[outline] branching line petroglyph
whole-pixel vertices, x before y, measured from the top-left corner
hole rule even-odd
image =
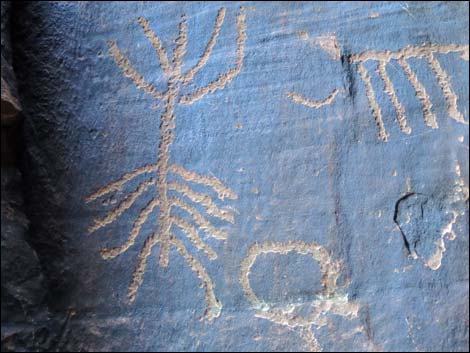
[[[222,25],[224,21],[226,11],[225,8],[221,8],[218,12],[212,33],[203,53],[194,67],[190,69],[183,75],[182,80],[185,83],[193,79],[194,75],[206,64],[209,58],[216,41]]]
[[[88,228],[88,233],[90,234],[103,227],[113,222],[126,210],[131,207],[138,197],[142,195],[146,191],[150,185],[154,184],[154,179],[150,178],[149,180],[140,184],[134,191],[127,195],[125,199],[114,209],[109,212],[104,218],[100,219],[95,219],[94,224]]]
[[[246,17],[244,13],[239,13],[237,16],[237,45],[235,62],[235,66],[224,73],[219,74],[218,78],[204,86],[198,88],[192,93],[179,97],[179,103],[184,104],[190,104],[202,98],[207,94],[221,88],[225,87],[240,71],[242,66],[244,54],[244,44],[246,40]]]
[[[243,62],[246,33],[245,15],[243,9],[236,17],[237,33],[235,55],[235,65],[226,72],[219,74],[215,80],[186,94],[180,94],[180,88],[192,81],[193,77],[208,61],[225,18],[226,8],[221,8],[217,14],[213,30],[202,54],[194,67],[190,68],[186,73],[182,73],[183,56],[186,54],[187,40],[186,15],[182,17],[170,62],[161,40],[152,29],[148,20],[142,17],[138,17],[138,22],[154,49],[164,75],[167,79],[167,88],[161,93],[136,70],[114,41],[108,41],[109,53],[123,74],[131,80],[137,89],[141,89],[156,99],[164,101],[160,121],[160,135],[155,164],[147,164],[126,173],[121,177],[95,191],[86,198],[86,202],[91,202],[111,193],[122,191],[126,183],[143,174],[151,173],[155,176],[143,182],[118,205],[103,218],[97,218],[88,230],[90,234],[113,222],[135,203],[138,198],[153,184],[156,188],[156,195],[139,213],[125,242],[118,247],[101,249],[101,254],[104,259],[111,259],[125,252],[134,245],[144,225],[154,210],[158,209],[158,230],[146,238],[139,254],[128,290],[128,300],[133,302],[142,283],[149,256],[156,245],[160,246],[158,260],[160,266],[167,266],[169,261],[169,253],[171,246],[181,255],[200,280],[205,292],[206,309],[202,319],[211,320],[219,316],[222,306],[214,293],[214,284],[201,263],[189,253],[184,244],[172,231],[172,225],[189,239],[191,243],[211,260],[218,258],[216,252],[200,238],[199,231],[222,241],[228,237],[227,231],[216,227],[193,206],[180,198],[184,196],[193,203],[201,205],[209,215],[231,223],[236,220],[231,210],[219,208],[209,194],[193,190],[188,186],[176,180],[170,181],[166,179],[170,173],[188,182],[204,185],[212,189],[220,200],[237,198],[236,193],[226,186],[216,177],[200,175],[175,164],[170,165],[170,147],[174,140],[175,117],[174,112],[175,104],[190,104],[202,98],[209,93],[223,88],[240,72]],[[172,207],[178,207],[188,214],[192,222],[171,214]],[[169,190],[176,192],[177,196],[168,195]]]

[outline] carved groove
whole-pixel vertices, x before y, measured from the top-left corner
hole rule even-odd
[[[380,107],[376,101],[369,74],[362,64],[369,60],[377,61],[377,72],[384,84],[384,91],[389,97],[396,111],[398,123],[402,132],[409,134],[412,130],[407,124],[404,108],[396,95],[393,84],[386,71],[386,65],[392,60],[396,61],[403,70],[408,80],[414,89],[416,96],[421,103],[424,120],[427,126],[433,129],[438,128],[438,123],[435,115],[432,109],[432,101],[424,86],[419,80],[416,74],[409,65],[407,59],[414,58],[422,59],[426,60],[434,74],[445,98],[446,102],[448,115],[453,119],[462,124],[468,124],[463,115],[458,109],[457,102],[458,98],[453,89],[451,84],[449,75],[441,66],[434,54],[446,54],[454,52],[459,53],[462,60],[468,61],[469,53],[469,45],[445,44],[444,45],[427,43],[420,46],[409,45],[396,51],[384,50],[367,50],[360,53],[350,55],[348,59],[350,63],[356,63],[359,75],[364,83],[369,104],[378,127],[378,137],[386,142],[388,135],[383,125]]]
[[[140,212],[123,244],[114,248],[101,250],[101,254],[104,259],[111,259],[125,252],[132,247],[153,210],[158,207],[158,230],[145,239],[143,246],[138,256],[137,262],[128,291],[129,302],[133,302],[142,283],[148,259],[155,245],[160,244],[159,259],[159,266],[168,266],[170,248],[174,247],[200,279],[205,292],[206,310],[203,318],[211,320],[219,316],[222,306],[214,294],[214,284],[201,263],[187,251],[182,241],[171,233],[171,226],[176,225],[198,250],[202,250],[211,261],[217,258],[216,252],[199,237],[198,229],[217,239],[224,240],[228,235],[226,231],[216,228],[194,207],[179,198],[184,195],[193,203],[203,206],[208,214],[233,224],[235,219],[231,211],[218,207],[208,194],[197,192],[181,182],[167,180],[169,172],[180,176],[183,180],[208,186],[217,193],[219,199],[236,199],[237,195],[215,177],[203,176],[177,165],[170,165],[170,148],[174,139],[175,117],[175,104],[189,104],[203,97],[208,93],[223,88],[240,72],[243,61],[246,33],[245,14],[241,11],[236,18],[237,35],[235,54],[235,67],[219,75],[217,79],[185,95],[179,93],[181,86],[191,81],[193,77],[207,62],[214,46],[225,16],[225,7],[218,11],[212,33],[203,53],[194,67],[182,74],[182,61],[186,52],[187,42],[186,15],[179,24],[179,32],[176,38],[171,63],[161,41],[151,28],[149,22],[143,17],[138,17],[138,22],[154,49],[162,70],[167,79],[167,88],[162,92],[158,92],[152,84],[146,82],[143,77],[132,65],[130,61],[119,49],[114,41],[108,41],[109,53],[123,74],[130,79],[137,89],[141,89],[155,98],[163,101],[163,109],[160,119],[160,138],[157,150],[157,160],[155,164],[148,164],[137,168],[94,192],[85,199],[86,202],[92,202],[110,193],[122,190],[125,184],[142,174],[152,172],[156,176],[140,184],[136,190],[128,194],[122,202],[103,219],[96,220],[89,229],[91,233],[113,222],[126,210],[133,205],[137,198],[145,192],[150,185],[156,185],[156,194]],[[194,223],[172,215],[171,211],[173,207],[178,207],[186,212]],[[168,190],[173,190],[182,195],[168,197]]]

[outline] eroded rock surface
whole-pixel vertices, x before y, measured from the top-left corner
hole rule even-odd
[[[9,312],[14,299],[33,307],[43,299],[49,315],[23,330],[13,344],[5,338],[2,296],[2,345],[7,349],[131,351],[286,351],[309,350],[338,351],[468,351],[469,240],[468,197],[468,44],[468,2],[231,2],[115,2],[28,2],[12,6],[12,56],[24,118],[25,151],[21,166],[30,240],[24,245],[21,237],[7,241],[23,249],[5,260],[6,268],[27,257],[25,292],[14,292],[21,277],[9,279]],[[3,209],[2,202],[2,292],[3,296]],[[19,222],[18,235],[28,229]]]

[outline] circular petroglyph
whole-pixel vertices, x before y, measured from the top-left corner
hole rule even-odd
[[[327,321],[326,314],[330,312],[334,314],[350,318],[357,316],[358,306],[356,303],[349,302],[346,295],[339,293],[337,283],[340,273],[340,263],[333,260],[327,250],[317,243],[313,242],[308,243],[301,241],[290,241],[288,242],[274,242],[256,243],[249,249],[247,257],[243,261],[241,265],[240,282],[247,298],[256,310],[255,316],[269,320],[278,324],[285,325],[291,327],[309,327],[313,325],[320,327],[326,325]],[[321,280],[322,290],[306,308],[304,304],[289,304],[281,306],[272,303],[268,303],[261,299],[254,291],[251,285],[249,277],[250,271],[260,254],[278,254],[283,255],[293,252],[304,255],[311,255],[313,259],[319,263],[322,278]]]

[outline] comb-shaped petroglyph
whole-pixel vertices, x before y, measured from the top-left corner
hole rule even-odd
[[[198,235],[201,231],[219,240],[227,239],[227,231],[216,227],[210,221],[185,199],[203,208],[208,215],[226,222],[235,223],[234,208],[220,208],[212,198],[210,193],[194,191],[191,187],[176,179],[168,180],[170,174],[184,181],[204,186],[212,189],[220,200],[237,198],[236,193],[226,186],[215,176],[205,176],[170,163],[170,147],[174,141],[175,115],[174,109],[176,104],[190,104],[202,98],[207,94],[218,89],[222,89],[240,72],[243,62],[246,33],[245,14],[243,10],[236,15],[236,26],[237,30],[235,56],[235,64],[226,72],[221,74],[214,80],[188,93],[181,93],[181,87],[189,85],[193,86],[192,81],[195,75],[209,60],[225,17],[226,9],[222,8],[218,11],[212,33],[203,52],[196,64],[185,72],[182,71],[183,58],[186,52],[187,40],[186,18],[184,15],[179,25],[179,32],[170,58],[160,39],[155,33],[147,19],[139,17],[137,22],[142,28],[145,35],[153,47],[167,82],[166,90],[159,91],[141,75],[114,41],[108,41],[109,53],[124,75],[129,78],[137,89],[141,89],[156,99],[164,101],[160,118],[160,139],[156,155],[156,163],[144,165],[124,174],[118,179],[102,187],[88,196],[85,202],[91,202],[115,192],[122,191],[126,183],[144,174],[152,175],[134,190],[125,196],[124,200],[102,218],[97,218],[88,229],[88,233],[92,233],[112,223],[128,209],[151,187],[156,189],[156,194],[140,212],[134,222],[125,242],[113,248],[103,248],[100,253],[104,259],[111,259],[125,252],[134,245],[142,229],[154,210],[158,210],[158,230],[147,237],[140,252],[128,291],[128,298],[130,302],[134,301],[139,288],[142,283],[148,259],[156,245],[160,246],[158,259],[159,265],[164,267],[168,265],[170,248],[174,247],[200,279],[205,292],[206,311],[202,318],[211,320],[219,316],[222,306],[214,293],[214,285],[204,266],[187,250],[184,244],[173,231],[173,226],[187,237],[194,246],[212,260],[217,258],[216,252]],[[185,212],[187,219],[175,216],[170,212],[174,208],[179,208]],[[176,195],[169,195],[169,190]]]
[[[402,132],[408,134],[412,132],[407,122],[405,109],[399,100],[392,82],[387,72],[387,65],[393,60],[401,67],[414,90],[417,98],[421,103],[424,121],[431,129],[439,128],[435,113],[433,112],[431,99],[425,87],[420,81],[418,77],[409,64],[407,60],[411,58],[425,59],[434,74],[441,89],[446,102],[448,115],[457,122],[464,124],[468,124],[463,115],[459,110],[457,104],[458,98],[451,84],[451,79],[438,60],[435,54],[461,53],[460,58],[467,61],[469,56],[469,45],[447,44],[428,44],[419,45],[409,45],[396,51],[384,50],[367,50],[357,54],[353,54],[348,57],[349,62],[356,65],[357,70],[364,84],[367,98],[378,129],[378,138],[386,142],[389,136],[384,126],[381,109],[376,99],[369,72],[363,64],[370,60],[377,62],[376,72],[383,82],[384,86],[384,91],[388,96],[396,111],[396,119]]]
[[[249,248],[247,256],[242,262],[239,280],[245,295],[256,312],[255,316],[299,331],[300,337],[305,340],[307,346],[314,351],[320,351],[321,347],[314,335],[313,328],[325,326],[328,322],[328,315],[332,314],[341,316],[347,319],[352,319],[358,316],[359,304],[348,300],[347,295],[342,294],[337,282],[340,275],[341,266],[339,261],[334,261],[326,249],[313,241],[308,243],[301,241],[275,242],[268,241],[260,244],[256,243]],[[291,252],[310,256],[320,264],[322,292],[316,295],[314,300],[308,304],[309,314],[305,315],[297,312],[301,309],[305,309],[304,304],[291,304],[279,307],[272,303],[268,303],[258,297],[251,286],[249,277],[251,269],[260,254],[276,254],[285,255]]]

